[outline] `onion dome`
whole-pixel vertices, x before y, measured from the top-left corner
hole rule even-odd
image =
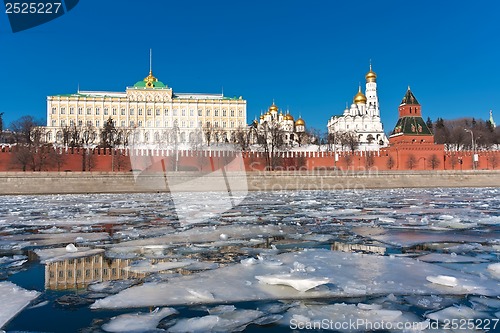
[[[371,64],[370,63],[370,68],[368,72],[365,77],[367,83],[370,82],[376,82],[376,80],[377,76],[375,72],[373,72]]]
[[[260,117],[261,121],[262,120],[264,119],[264,115],[261,114]]]
[[[291,114],[287,114],[284,116],[284,120],[294,121],[294,119],[292,115]]]
[[[139,88],[165,88],[166,86],[163,82],[159,81],[156,77],[154,77],[151,70],[150,69],[149,75],[142,80],[143,81],[138,81],[134,86],[134,87]]]
[[[359,86],[359,88],[358,93],[354,96],[353,103],[358,104],[366,104],[367,99],[365,95],[363,94],[361,90],[361,86]]]
[[[295,126],[305,126],[305,121],[301,118],[300,118],[295,122]]]
[[[275,104],[273,100],[273,104],[269,107],[269,112],[275,111],[276,113],[278,110],[278,108]]]

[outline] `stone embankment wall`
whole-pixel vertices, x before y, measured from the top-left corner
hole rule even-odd
[[[197,172],[144,172],[135,175],[131,173],[79,172],[0,172],[0,194],[4,195],[21,194],[58,194],[81,193],[117,193],[140,192],[195,191],[221,191],[226,192],[249,191],[290,190],[320,190],[411,188],[462,187],[500,187],[500,171],[416,171],[410,172],[392,171],[348,172],[323,170],[317,171],[230,172],[201,173]]]

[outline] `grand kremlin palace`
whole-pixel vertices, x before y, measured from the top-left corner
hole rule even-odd
[[[74,126],[78,127],[85,131],[91,131],[95,138],[94,144],[99,142],[99,132],[110,117],[117,128],[128,131],[128,135],[134,131],[134,142],[130,142],[129,136],[129,144],[155,144],[171,140],[172,129],[176,130],[176,142],[185,143],[192,142],[196,138],[200,139],[205,137],[202,133],[203,129],[208,128],[218,131],[219,135],[229,139],[231,134],[239,127],[247,127],[246,101],[242,97],[228,98],[221,94],[181,93],[173,92],[172,88],[157,79],[150,70],[149,75],[131,87],[127,87],[125,92],[111,92],[81,91],[71,94],[48,96],[47,101],[47,119],[46,138],[48,142],[56,142],[61,143],[63,139],[63,129]]]

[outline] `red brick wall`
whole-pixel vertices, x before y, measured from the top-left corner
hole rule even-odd
[[[443,145],[429,144],[416,144],[408,143],[395,145],[376,152],[338,152],[336,162],[334,152],[285,152],[280,154],[279,168],[292,170],[297,169],[304,169],[311,170],[318,169],[365,170],[369,169],[378,170],[409,170],[408,160],[412,158],[415,162],[411,169],[416,170],[431,170],[430,160],[435,156],[435,170],[472,170],[472,151],[445,152]],[[222,165],[229,165],[228,171],[253,171],[264,170],[267,164],[263,153],[255,152],[242,154],[243,160],[235,159],[238,153],[227,151],[179,151],[177,155],[172,151],[142,150],[136,150],[132,152],[135,163],[131,163],[130,151],[113,150],[97,149],[90,152],[92,163],[90,171],[127,171],[133,168],[143,170],[147,167],[153,170],[174,170],[177,163],[177,170],[193,170],[210,171],[219,169]],[[82,171],[83,149],[58,151],[65,156],[65,160],[59,171]],[[500,169],[500,151],[478,152],[479,158],[476,169]],[[3,147],[0,151],[0,171],[21,171],[21,166],[15,163],[15,154],[10,147]],[[58,171],[56,166],[44,169],[48,171]],[[389,168],[389,159],[392,159],[393,167]]]

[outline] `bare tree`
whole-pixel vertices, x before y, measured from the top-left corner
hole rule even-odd
[[[16,143],[22,143],[31,144],[33,140],[32,134],[34,134],[33,129],[38,126],[40,126],[43,124],[41,122],[36,120],[31,116],[23,116],[11,123],[11,127]]]
[[[432,154],[429,160],[428,159],[428,164],[432,169],[433,170],[437,168],[440,164],[440,160],[436,154]]]
[[[407,161],[407,165],[408,169],[412,170],[416,165],[417,167],[417,160],[414,154],[409,154],[408,157]]]
[[[343,133],[340,139],[342,144],[342,146],[347,146],[350,151],[354,153],[358,148],[360,143],[357,134],[354,132],[345,132],[347,133]]]
[[[250,130],[242,127],[238,127],[234,133],[234,143],[237,148],[242,151],[246,151],[249,150],[250,146]]]
[[[367,169],[371,168],[375,163],[375,159],[372,153],[371,152],[367,152],[367,154],[365,156],[365,165]]]
[[[106,148],[114,148],[117,142],[117,136],[118,132],[115,126],[113,119],[110,116],[107,121],[105,123],[100,133],[101,139],[101,144],[100,142],[101,147]]]
[[[92,149],[95,143],[97,136],[94,126],[89,122],[82,130],[81,140],[83,149],[82,160],[82,171],[90,171],[95,165],[95,160]]]
[[[278,164],[281,160],[279,153],[286,149],[286,144],[284,138],[285,133],[280,123],[275,120],[270,120],[272,121],[267,121],[260,125],[258,132],[258,143],[260,147],[263,151],[266,159],[267,167],[274,171]]]
[[[389,170],[392,170],[395,165],[395,161],[393,157],[391,156],[393,155],[389,155],[388,159],[387,160],[386,165]]]
[[[203,128],[204,139],[209,147],[214,138],[214,129],[209,122]]]

